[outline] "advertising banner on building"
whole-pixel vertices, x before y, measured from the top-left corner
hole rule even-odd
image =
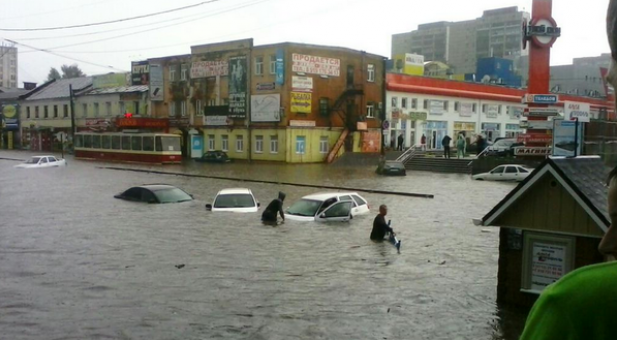
[[[413,75],[420,76],[424,75],[424,56],[420,55],[412,54],[400,54],[395,56],[394,57],[394,65],[393,65],[395,73],[400,73],[408,75]]]
[[[579,122],[590,122],[592,117],[590,104],[584,103],[565,101],[564,106],[565,120],[573,120],[578,119]]]
[[[96,89],[107,88],[120,87],[127,86],[130,80],[129,77],[131,76],[127,73],[111,73],[108,74],[93,76],[93,88]]]
[[[340,67],[341,63],[340,59],[298,54],[292,54],[292,71],[298,73],[314,74],[337,77],[340,76]]]
[[[163,73],[163,69],[162,65],[158,64],[149,64],[150,76],[150,101],[164,101],[164,86]]]
[[[291,112],[300,113],[311,113],[312,97],[312,93],[305,93],[291,92]]]
[[[191,66],[190,75],[191,79],[195,79],[212,77],[221,76],[228,76],[229,72],[229,67],[228,62],[223,60],[224,61],[197,61],[193,62]]]
[[[444,101],[435,100],[431,100],[429,103],[429,113],[432,115],[443,115],[445,111],[444,108]]]
[[[229,59],[229,117],[234,118],[246,118],[247,110],[247,56],[237,56]]]
[[[575,150],[577,155],[581,155],[581,148],[583,140],[583,131],[582,126],[584,125],[574,121],[558,120],[554,120],[553,139],[553,156],[558,156],[571,157],[575,156]],[[576,128],[578,125],[578,134]],[[578,136],[578,144],[576,139]]]
[[[280,122],[280,94],[268,94],[266,95],[255,95],[251,96],[251,122]]]
[[[459,110],[459,116],[462,117],[472,117],[473,113],[473,104],[471,103],[460,103]]]
[[[551,135],[540,133],[528,133],[524,134],[519,134],[517,137],[517,142],[521,143],[530,144],[528,143],[537,144],[542,144],[549,145],[552,141],[553,139]]]
[[[276,78],[275,83],[279,85],[284,85],[285,75],[284,51],[283,49],[277,49],[276,56],[276,62],[275,66],[276,68]]]
[[[232,121],[232,120],[225,115],[222,116],[218,115],[220,116],[204,116],[204,125],[209,126],[224,126],[231,125]]]
[[[0,108],[1,109],[0,120],[3,126],[0,126],[0,130],[5,129],[3,130],[10,131],[15,131],[19,130],[19,105],[13,103],[9,104],[3,104]]]
[[[381,135],[380,131],[368,131],[366,132],[362,132],[362,153],[376,153],[380,152],[381,148]]]
[[[534,242],[532,250],[531,269],[531,289],[535,291],[541,291],[548,286],[558,280],[564,275],[566,274],[566,247],[562,245]]]
[[[299,76],[292,76],[292,91],[295,92],[313,92],[313,78],[311,77]]]
[[[142,85],[149,85],[149,76],[150,70],[148,61],[140,61],[136,62],[132,62],[131,73],[131,83],[133,86]]]
[[[486,105],[486,111],[485,113],[487,118],[496,118],[498,117],[499,109],[499,105]]]

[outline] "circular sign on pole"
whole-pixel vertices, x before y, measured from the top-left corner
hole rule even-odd
[[[390,124],[389,121],[385,120],[387,121],[384,121],[382,125],[383,127],[383,129],[388,129],[390,128]]]
[[[544,32],[553,31],[559,28],[558,27],[556,21],[552,18],[533,18],[530,23],[528,31],[532,30],[537,27],[544,27]],[[550,47],[554,44],[558,37],[558,35],[551,35],[531,34],[531,38],[534,43],[538,46],[543,47]]]

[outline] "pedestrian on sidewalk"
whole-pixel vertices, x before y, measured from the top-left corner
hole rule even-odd
[[[463,158],[465,157],[466,141],[462,134],[459,134],[456,147],[457,147],[457,158]]]
[[[421,149],[422,151],[426,151],[426,137],[424,133],[421,138]]]
[[[450,159],[451,158],[450,149],[450,144],[452,140],[452,138],[448,135],[446,134],[444,138],[442,140],[442,145],[444,148],[444,158]]]
[[[401,151],[403,150],[404,138],[403,134],[401,133],[398,138],[398,149],[396,150]]]

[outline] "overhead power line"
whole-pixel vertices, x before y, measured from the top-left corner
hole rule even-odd
[[[110,65],[104,65],[87,61],[80,59],[70,57],[53,52],[48,50],[42,49],[28,45],[20,43],[16,41],[8,39],[3,39],[5,40],[16,45],[24,46],[24,47],[36,50],[57,56],[63,58],[95,66],[99,67],[106,68],[121,72],[128,72],[125,70],[114,67]]]
[[[42,31],[57,30],[77,28],[88,27],[103,25],[134,20],[151,17],[183,10],[200,6],[216,2],[223,1],[221,0],[208,0],[195,4],[163,11],[132,17],[108,21],[102,22],[93,23],[76,25],[68,26],[50,27],[44,28],[0,28],[0,31],[25,32],[34,31]]]

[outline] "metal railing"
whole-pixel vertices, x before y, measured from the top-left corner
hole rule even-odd
[[[479,159],[480,157],[488,155],[488,154],[490,151],[490,146],[487,146],[484,150],[477,155],[476,158],[468,163],[468,166],[470,166],[472,165],[474,160]]]
[[[404,164],[408,161],[416,156],[421,149],[417,145],[413,145],[397,158],[396,161],[400,161]]]

